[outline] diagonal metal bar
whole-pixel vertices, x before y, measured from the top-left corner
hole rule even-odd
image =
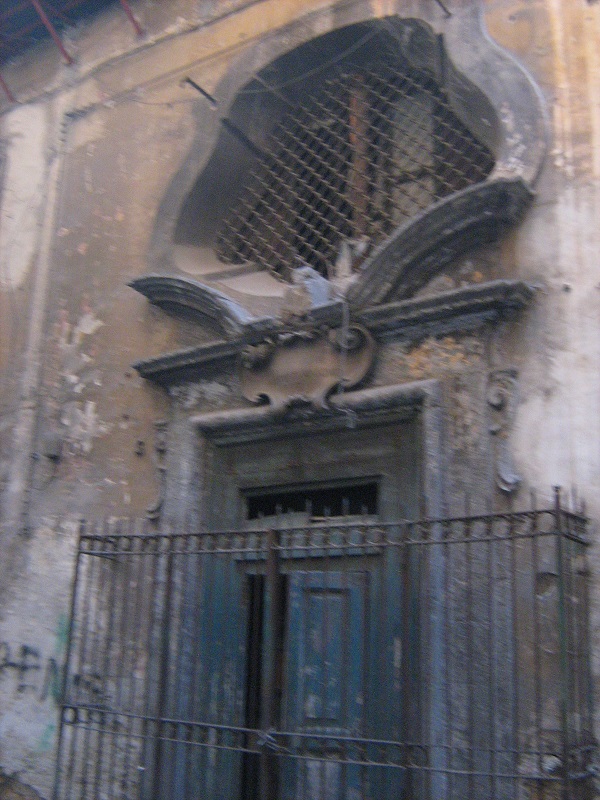
[[[127,1],[128,0],[120,0],[121,5],[123,8],[129,20],[133,26],[138,36],[140,36],[143,34],[143,30],[134,15]]]
[[[0,76],[0,85],[4,91],[7,97],[11,103],[15,103],[16,100],[10,89],[1,75]]]
[[[44,25],[50,34],[53,40],[63,56],[67,64],[73,64],[73,59],[66,50],[56,30],[38,0],[30,0],[31,4],[33,5]]]

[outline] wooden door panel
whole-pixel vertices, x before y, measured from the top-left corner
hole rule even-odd
[[[357,767],[340,763],[349,754],[345,736],[360,736],[363,726],[364,690],[364,633],[367,598],[367,575],[363,572],[295,571],[289,575],[288,620],[286,651],[286,678],[283,725],[285,730],[299,735],[290,737],[293,758],[286,758],[282,773],[281,797],[285,800],[354,800],[359,797],[360,771]]]

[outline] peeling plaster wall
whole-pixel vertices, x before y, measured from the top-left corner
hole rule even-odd
[[[190,150],[199,125],[213,110],[180,80],[187,75],[212,93],[245,48],[266,47],[260,37],[300,18],[316,36],[336,25],[343,8],[327,0],[163,0],[131,3],[146,35],[138,40],[119,7],[70,32],[64,43],[77,60],[67,68],[52,47],[41,46],[2,68],[2,74],[21,103],[13,108],[1,101],[0,133],[5,159],[0,226],[0,477],[5,488],[0,595],[0,769],[18,775],[48,799],[51,792],[56,722],[56,682],[61,660],[78,518],[144,514],[160,489],[154,454],[155,422],[174,414],[173,441],[187,437],[186,413],[240,406],[237,381],[213,379],[169,395],[139,379],[131,362],[210,339],[210,335],[187,323],[172,320],[125,285],[148,270],[148,259],[162,200]],[[378,362],[374,386],[433,377],[443,380],[453,478],[449,486],[448,509],[464,510],[464,486],[476,470],[480,502],[504,507],[489,467],[490,440],[477,434],[487,427],[486,382],[490,368],[517,367],[520,381],[520,400],[511,439],[525,494],[533,487],[545,499],[557,483],[585,498],[595,527],[600,515],[600,279],[597,268],[600,236],[600,4],[576,0],[484,0],[489,34],[525,64],[540,87],[549,111],[549,154],[536,187],[537,197],[524,222],[498,246],[472,256],[457,268],[484,278],[521,277],[537,287],[535,305],[522,317],[485,334],[388,346]],[[177,518],[175,503],[186,503],[186,488],[194,479],[191,452],[170,454],[178,488],[167,512]],[[594,545],[592,559],[596,590],[594,613],[595,669],[600,681],[600,548]],[[405,2],[406,15],[427,8],[442,14],[433,0]],[[402,4],[372,0],[373,15],[390,13]]]
[[[539,287],[539,300],[518,343],[523,394],[514,441],[532,485],[547,486],[551,483],[578,488],[597,513],[600,508],[600,486],[595,478],[600,470],[600,371],[600,355],[598,255],[600,248],[600,230],[597,223],[600,199],[600,9],[597,4],[553,0],[532,3],[490,2],[487,23],[492,35],[521,59],[542,88],[550,113],[550,151],[537,190],[537,198],[527,218],[507,245],[511,250],[509,257],[518,275]]]
[[[3,289],[13,289],[22,287],[29,274],[36,254],[39,241],[39,227],[43,204],[46,172],[48,126],[46,109],[43,105],[38,104],[14,109],[3,119],[0,135],[4,144],[4,155],[6,162],[4,173],[4,188],[0,213],[0,236],[2,240],[2,249],[0,253],[0,284]]]
[[[600,678],[600,482],[600,260],[600,6],[594,3],[551,0],[526,3],[496,1],[488,3],[487,23],[494,38],[517,55],[530,70],[541,87],[550,110],[550,151],[537,190],[537,198],[526,220],[508,244],[511,260],[518,275],[538,286],[538,299],[509,357],[520,368],[521,396],[513,439],[518,463],[530,486],[541,489],[555,483],[584,497],[592,521],[590,562],[594,576],[594,600],[592,614],[592,633],[595,646],[594,671]],[[600,693],[596,689],[596,709],[600,708]]]

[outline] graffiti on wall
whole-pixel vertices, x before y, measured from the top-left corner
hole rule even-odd
[[[0,690],[7,689],[17,695],[23,695],[40,702],[49,700],[59,703],[63,686],[64,667],[53,657],[44,657],[38,648],[26,644],[12,645],[5,641],[0,641]],[[75,674],[70,677],[69,684],[80,700],[85,700],[91,704],[100,705],[107,701],[105,682],[101,674],[91,673],[89,674]]]
[[[12,646],[7,642],[0,642],[0,686],[6,682],[12,682],[15,693],[32,696],[41,702],[51,699],[58,703],[62,686],[62,669],[54,657],[43,657],[40,651],[35,647],[25,644]]]

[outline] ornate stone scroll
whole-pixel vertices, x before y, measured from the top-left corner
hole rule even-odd
[[[165,498],[167,465],[166,467],[167,440],[168,422],[164,420],[160,420],[155,423],[155,441],[154,446],[156,467],[159,477],[159,491],[157,500],[150,506],[146,510],[146,516],[149,520],[156,521],[160,518]]]
[[[494,437],[496,472],[496,484],[504,492],[508,494],[515,492],[519,487],[522,479],[515,467],[509,444],[509,438],[516,414],[516,408],[518,400],[518,374],[516,369],[512,368],[494,370],[490,374],[487,396],[488,403],[492,410],[492,418],[489,430]]]
[[[353,324],[344,332],[342,328],[280,333],[256,345],[246,347],[242,354],[241,384],[243,396],[255,403],[267,398],[273,406],[283,408],[298,402],[306,402],[318,407],[325,407],[328,394],[337,387],[348,389],[357,385],[367,374],[372,364],[375,352],[375,343],[373,337],[364,327]]]

